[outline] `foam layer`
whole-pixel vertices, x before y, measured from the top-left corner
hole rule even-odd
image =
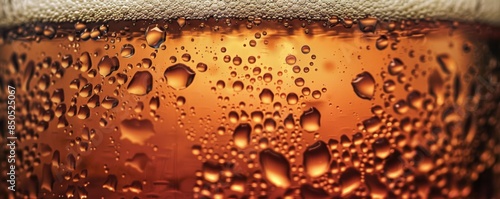
[[[209,17],[238,17],[259,16],[263,18],[295,18],[326,19],[333,16],[359,18],[368,15],[384,19],[398,20],[403,19],[415,19],[430,18],[444,20],[458,20],[462,21],[486,23],[494,25],[500,25],[500,0],[239,0],[200,0],[196,1],[176,0],[158,0],[138,1],[124,0],[120,1],[98,0],[0,0],[2,3],[0,13],[0,26],[4,27],[38,21],[46,22],[97,21],[146,19],[162,19],[184,17],[188,19],[197,19]]]

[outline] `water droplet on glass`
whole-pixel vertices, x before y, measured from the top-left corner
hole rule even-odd
[[[153,79],[151,74],[147,71],[139,71],[135,73],[128,86],[127,89],[129,93],[137,95],[144,95],[148,93],[152,90]]]
[[[83,52],[79,58],[77,63],[80,70],[80,71],[85,72],[89,70],[92,66],[92,63],[90,54],[87,52]]]
[[[121,57],[125,58],[129,58],[133,56],[135,53],[135,49],[133,45],[129,44],[126,44],[122,46],[121,51],[120,53]]]
[[[394,81],[392,80],[386,80],[383,85],[384,92],[389,93],[395,92],[393,91],[396,89],[396,85]]]
[[[444,103],[445,96],[444,81],[438,71],[433,71],[429,76],[428,82],[428,86],[429,94],[431,95],[435,98],[436,102],[437,105],[440,106]]]
[[[358,74],[355,79],[352,80],[351,84],[354,90],[358,97],[369,100],[373,98],[375,90],[375,81],[373,77],[370,73],[366,72],[365,72]]]
[[[220,174],[222,169],[220,165],[215,162],[208,161],[204,163],[203,164],[202,168],[203,174],[203,178],[209,182],[214,183],[218,182],[220,178]]]
[[[382,124],[381,119],[375,116],[365,120],[362,122],[365,129],[368,133],[373,133],[379,130]]]
[[[347,195],[359,187],[361,183],[361,173],[357,170],[355,168],[349,167],[351,168],[348,168],[343,172],[342,173],[339,180],[342,187],[342,192],[341,190],[343,196]]]
[[[250,139],[250,136],[252,129],[250,125],[246,123],[245,123],[237,126],[233,133],[233,136],[234,144],[238,147],[242,149],[246,148],[249,143]]]
[[[385,160],[384,167],[384,171],[387,177],[392,178],[396,178],[402,175],[404,171],[404,164],[403,160],[400,156],[400,153],[397,151],[393,153]]]
[[[308,54],[310,51],[310,47],[307,45],[305,45],[301,47],[301,52],[304,54]]]
[[[159,27],[155,26],[157,27],[150,27],[146,32],[146,41],[149,46],[153,48],[158,48],[165,40],[165,34],[164,30]]]
[[[320,126],[320,122],[321,116],[320,112],[314,107],[311,107],[310,109],[304,112],[303,113],[300,117],[300,124],[301,126],[305,131],[312,132],[319,130]]]
[[[118,183],[117,177],[114,175],[108,175],[108,176],[102,187],[103,188],[108,190],[114,192],[116,191],[116,187]]]
[[[262,103],[267,104],[271,104],[273,102],[274,98],[274,93],[270,90],[266,88],[264,88],[259,95],[259,97]]]
[[[176,64],[174,65],[169,67],[165,70],[164,74],[167,84],[168,85],[173,88],[177,90],[181,90],[187,88],[193,81],[195,76],[195,72],[190,68],[187,66],[183,64]]]
[[[409,107],[406,101],[404,100],[400,100],[398,101],[394,104],[394,108],[395,112],[399,114],[403,114],[407,112],[409,108]]]
[[[374,152],[375,156],[379,158],[383,159],[387,158],[390,154],[390,148],[391,150],[390,144],[386,138],[380,138],[376,140],[375,141],[372,145]]]
[[[379,37],[376,41],[376,48],[380,50],[381,50],[385,49],[388,46],[389,42],[387,36],[383,35]]]
[[[204,63],[200,63],[202,62],[198,63],[196,69],[200,72],[205,72],[208,68],[208,66]]]
[[[404,70],[405,66],[403,62],[399,59],[398,58],[394,58],[390,63],[388,67],[388,70],[391,75],[397,75],[401,73]]]
[[[119,68],[119,62],[117,57],[113,57],[111,58],[107,55],[103,57],[102,58],[98,64],[98,68],[99,72],[102,76],[108,76]]]
[[[328,148],[325,142],[321,141],[318,141],[306,148],[303,155],[303,164],[305,168],[306,173],[310,176],[314,178],[314,177],[318,177],[322,175],[328,171],[330,163],[330,158],[331,156]]]
[[[278,187],[286,188],[291,185],[290,172],[290,166],[286,158],[281,154],[276,152],[271,149],[265,149],[259,153],[260,164],[262,168],[264,174],[267,180],[273,184]]]
[[[287,59],[285,60],[288,65],[292,65],[296,63],[296,57],[293,55],[289,55],[285,58]]]

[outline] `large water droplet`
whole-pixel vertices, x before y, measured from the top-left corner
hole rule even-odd
[[[378,138],[372,145],[373,149],[376,157],[383,159],[387,158],[390,154],[390,144],[386,138]]]
[[[250,135],[252,130],[250,125],[246,123],[238,125],[234,131],[233,136],[234,144],[238,147],[244,149],[242,148],[246,148],[249,143],[250,139]]]
[[[260,162],[263,172],[265,175],[267,180],[273,184],[278,187],[286,188],[291,185],[290,176],[290,166],[286,158],[282,155],[270,149],[266,149],[261,151],[259,155]]]
[[[391,75],[397,75],[401,73],[404,70],[405,66],[403,62],[399,59],[398,58],[394,58],[390,63],[388,67],[388,70]]]
[[[369,133],[373,133],[379,130],[382,124],[381,120],[377,116],[373,116],[375,117],[372,117],[363,121],[363,123],[365,130]]]
[[[348,168],[343,172],[342,173],[339,180],[342,187],[342,189],[341,193],[343,196],[347,195],[353,191],[357,188],[358,188],[361,183],[361,173],[357,170],[355,168],[349,167],[351,168]]]
[[[330,162],[330,158],[331,156],[328,148],[325,142],[321,141],[316,142],[305,149],[303,157],[304,157],[303,162],[304,167],[307,174],[312,177],[318,177],[324,174],[329,168]]]
[[[373,98],[375,90],[375,81],[373,77],[370,73],[366,72],[365,72],[358,74],[355,79],[352,80],[351,84],[355,92],[360,98],[369,100]]]
[[[379,37],[376,41],[376,48],[380,50],[381,50],[385,49],[388,46],[389,42],[387,36],[383,35]]]
[[[116,191],[116,187],[118,182],[117,177],[114,175],[108,175],[108,176],[102,187],[103,188],[108,190],[114,192]]]
[[[272,103],[274,99],[274,95],[272,91],[266,88],[264,88],[259,95],[259,97],[262,103],[266,104],[270,104]]]
[[[152,90],[152,83],[153,85],[152,78],[152,74],[147,71],[139,71],[134,74],[134,75],[127,88],[128,92],[132,94],[139,95],[144,95],[148,93]]]
[[[119,62],[117,57],[113,57],[111,58],[107,55],[103,57],[102,58],[98,64],[98,70],[100,75],[105,76],[105,77],[110,75],[112,72],[116,71],[119,67]]]
[[[290,105],[294,105],[298,103],[299,98],[297,94],[293,93],[289,93],[286,97],[287,103]]]
[[[80,70],[80,71],[85,72],[89,70],[92,66],[92,63],[90,54],[87,52],[83,52],[79,58],[77,63]]]
[[[216,183],[220,178],[221,166],[214,162],[208,161],[204,163],[203,162],[202,170],[204,179],[212,183]]]
[[[384,169],[384,171],[387,177],[392,178],[396,178],[400,176],[404,173],[404,160],[401,158],[400,153],[399,151],[395,151],[385,160]]]
[[[158,48],[165,40],[165,34],[164,30],[159,27],[150,27],[146,32],[146,41],[149,46],[153,48]]]
[[[172,66],[171,66],[166,69],[164,73],[164,77],[166,78],[167,84],[171,87],[175,89],[180,90],[187,88],[193,81],[195,76],[195,72],[190,68],[187,66],[183,64],[176,64]]]
[[[104,97],[104,98],[101,103],[102,107],[104,107],[106,109],[111,109],[117,106],[119,101],[117,101],[119,100],[113,97],[108,96]]]
[[[320,126],[320,122],[321,116],[320,112],[314,107],[311,107],[310,109],[304,112],[303,113],[300,117],[300,124],[303,129],[309,132],[313,132],[319,130]]]
[[[133,45],[129,44],[126,44],[122,46],[121,51],[120,53],[121,57],[125,58],[129,58],[133,56],[135,53],[135,49]]]
[[[141,145],[144,145],[146,140],[147,140],[155,134],[154,129],[154,127],[151,121],[149,120],[129,119],[125,119],[127,120],[123,120],[120,124],[121,135],[120,139],[126,139],[133,143]]]

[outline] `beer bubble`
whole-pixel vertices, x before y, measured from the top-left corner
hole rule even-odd
[[[357,96],[363,99],[365,99],[369,100],[373,98],[375,90],[375,81],[373,77],[370,73],[366,72],[364,72],[359,74],[352,80],[351,84]]]
[[[174,65],[169,67],[165,70],[164,75],[165,78],[168,85],[173,88],[177,90],[179,90],[186,89],[193,81],[195,76],[195,72],[190,68],[187,66],[183,64],[176,64]]]

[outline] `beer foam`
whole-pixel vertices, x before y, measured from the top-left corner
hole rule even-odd
[[[122,20],[155,19],[165,19],[183,17],[187,19],[201,19],[211,17],[221,18],[228,17],[245,18],[251,16],[266,18],[292,18],[327,19],[333,16],[355,18],[361,18],[369,16],[392,20],[411,19],[422,19],[426,18],[442,20],[454,20],[470,22],[486,23],[494,25],[500,25],[500,0],[370,0],[239,0],[201,0],[197,1],[175,0],[160,0],[138,1],[127,0],[119,1],[96,0],[3,0],[0,12],[0,26],[4,27],[34,22],[72,22],[77,21],[88,22]]]

